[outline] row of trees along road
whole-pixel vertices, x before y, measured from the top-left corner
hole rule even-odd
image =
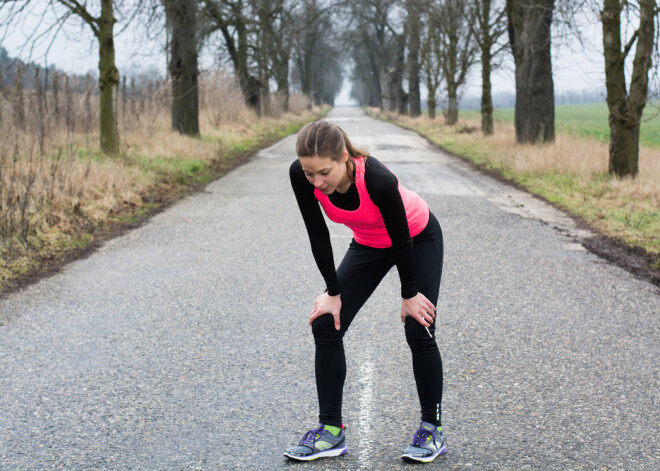
[[[50,29],[28,39],[34,43],[48,34],[54,36],[73,18],[88,26],[95,36],[99,54],[100,136],[101,150],[111,155],[120,151],[117,127],[117,100],[120,77],[115,62],[114,38],[117,24],[122,28],[144,28],[146,36],[166,37],[172,98],[172,126],[175,131],[195,136],[199,134],[197,82],[199,52],[204,48],[233,70],[246,103],[259,114],[269,114],[270,95],[275,92],[286,111],[292,86],[308,96],[311,102],[333,104],[348,70],[353,96],[360,104],[413,116],[421,115],[421,83],[427,88],[429,116],[434,117],[439,93],[444,92],[442,100],[446,125],[457,123],[460,92],[472,67],[480,64],[482,83],[482,133],[493,134],[491,74],[510,53],[515,65],[516,100],[515,111],[516,141],[523,143],[541,143],[554,141],[554,91],[551,57],[553,22],[558,17],[562,24],[575,25],[578,14],[601,18],[604,49],[592,53],[604,55],[610,130],[610,173],[621,176],[638,174],[639,131],[644,109],[649,97],[650,77],[657,73],[658,51],[658,23],[660,15],[657,0],[392,0],[87,0],[16,0],[0,4],[0,20],[6,28],[19,24],[36,11],[47,11],[43,18],[52,18]]]

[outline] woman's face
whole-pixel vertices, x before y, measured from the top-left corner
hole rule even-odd
[[[331,195],[336,189],[341,193],[345,193],[351,185],[351,181],[348,175],[346,163],[348,156],[346,148],[340,161],[335,161],[328,157],[313,156],[300,158],[303,171],[310,182],[325,195]]]

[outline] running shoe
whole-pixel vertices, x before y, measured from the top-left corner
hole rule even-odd
[[[345,441],[345,435],[343,425],[339,436],[335,437],[330,431],[326,430],[324,424],[319,424],[317,428],[309,430],[300,441],[298,445],[288,448],[284,453],[285,456],[291,459],[302,461],[309,461],[324,457],[334,457],[346,454],[347,448]]]
[[[446,453],[447,449],[442,431],[439,431],[436,426],[428,422],[422,421],[419,428],[415,433],[412,444],[405,449],[401,457],[407,460],[426,463],[432,461],[438,456]]]

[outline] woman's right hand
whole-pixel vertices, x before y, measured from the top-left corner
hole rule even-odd
[[[328,295],[328,293],[324,293],[318,296],[317,296],[314,308],[310,314],[309,324],[311,325],[316,318],[325,314],[331,314],[334,319],[335,329],[340,331],[340,320],[341,302],[340,295],[332,296]]]

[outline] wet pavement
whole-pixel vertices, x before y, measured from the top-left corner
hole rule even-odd
[[[71,263],[62,272],[0,301],[0,469],[315,469],[376,470],[411,469],[398,458],[418,425],[419,409],[409,353],[399,315],[398,275],[392,270],[358,316],[345,337],[348,367],[343,408],[349,451],[344,457],[301,464],[287,461],[281,452],[317,422],[313,342],[306,315],[323,287],[288,180],[288,167],[295,158],[293,135],[256,155],[245,165],[153,218],[148,224],[108,243],[88,258]],[[434,469],[659,469],[660,290],[584,250],[579,239],[586,236],[566,216],[531,197],[477,173],[459,160],[439,152],[416,134],[367,117],[357,109],[335,109],[328,117],[343,126],[357,147],[366,147],[397,174],[404,185],[424,196],[444,229],[445,265],[438,309],[440,326],[437,335],[444,364],[443,424],[449,452],[426,467]],[[330,225],[337,262],[341,259],[351,237],[347,228]]]

